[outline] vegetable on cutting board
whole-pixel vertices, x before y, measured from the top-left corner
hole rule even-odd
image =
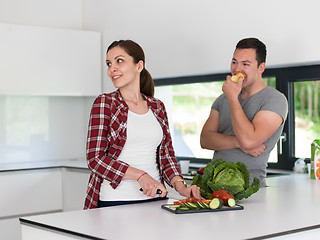
[[[212,199],[217,198],[222,200],[224,204],[225,205],[230,207],[234,207],[236,204],[236,202],[233,195],[228,193],[226,190],[219,190],[214,192],[213,191],[212,198]]]
[[[210,203],[209,205],[210,209],[217,209],[221,208],[224,204],[223,200],[222,200],[219,198],[213,198]]]
[[[199,167],[198,173],[201,175],[203,175],[204,169],[206,168],[202,167],[200,169]]]
[[[211,209],[218,209],[225,205],[230,207],[234,207],[236,205],[235,202],[234,198],[229,197],[229,200],[227,200],[227,204],[224,204],[224,201],[220,198],[216,197],[210,200],[205,199],[201,200],[191,197],[192,198],[182,199],[174,202],[174,203],[175,204],[168,207],[172,209],[187,210],[192,210]]]
[[[202,197],[208,199],[212,197],[212,193],[219,190],[225,190],[234,196],[235,202],[249,197],[260,189],[260,180],[257,178],[255,176],[250,186],[250,174],[247,167],[244,163],[240,162],[235,163],[226,161],[222,159],[216,159],[207,164],[203,172],[203,176],[199,174],[193,178],[193,185],[200,187],[200,192]]]

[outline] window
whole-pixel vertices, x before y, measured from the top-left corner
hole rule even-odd
[[[295,158],[311,158],[311,151],[312,150],[308,151],[313,140],[320,138],[320,108],[319,97],[320,80],[314,81],[294,82],[294,96],[295,118]]]
[[[172,95],[173,101],[172,118],[174,126],[174,142],[176,155],[180,157],[191,157],[212,159],[213,151],[200,148],[200,134],[203,126],[209,115],[212,103],[222,92],[221,90],[223,82],[218,82],[185,84],[179,85],[174,85],[172,88]]]

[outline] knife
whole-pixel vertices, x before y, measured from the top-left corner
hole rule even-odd
[[[159,189],[158,188],[156,194],[161,194],[163,192]],[[141,188],[138,190],[143,191],[143,189]]]

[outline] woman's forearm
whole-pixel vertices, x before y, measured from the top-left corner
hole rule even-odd
[[[141,175],[145,173],[145,171],[132,167],[128,167],[128,168],[123,177],[123,179],[133,180],[137,180]]]

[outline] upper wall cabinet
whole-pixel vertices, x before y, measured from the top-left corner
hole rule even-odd
[[[8,24],[4,24],[0,23],[0,95],[32,95],[67,96],[94,96],[101,93],[101,35],[97,32],[39,27]]]

